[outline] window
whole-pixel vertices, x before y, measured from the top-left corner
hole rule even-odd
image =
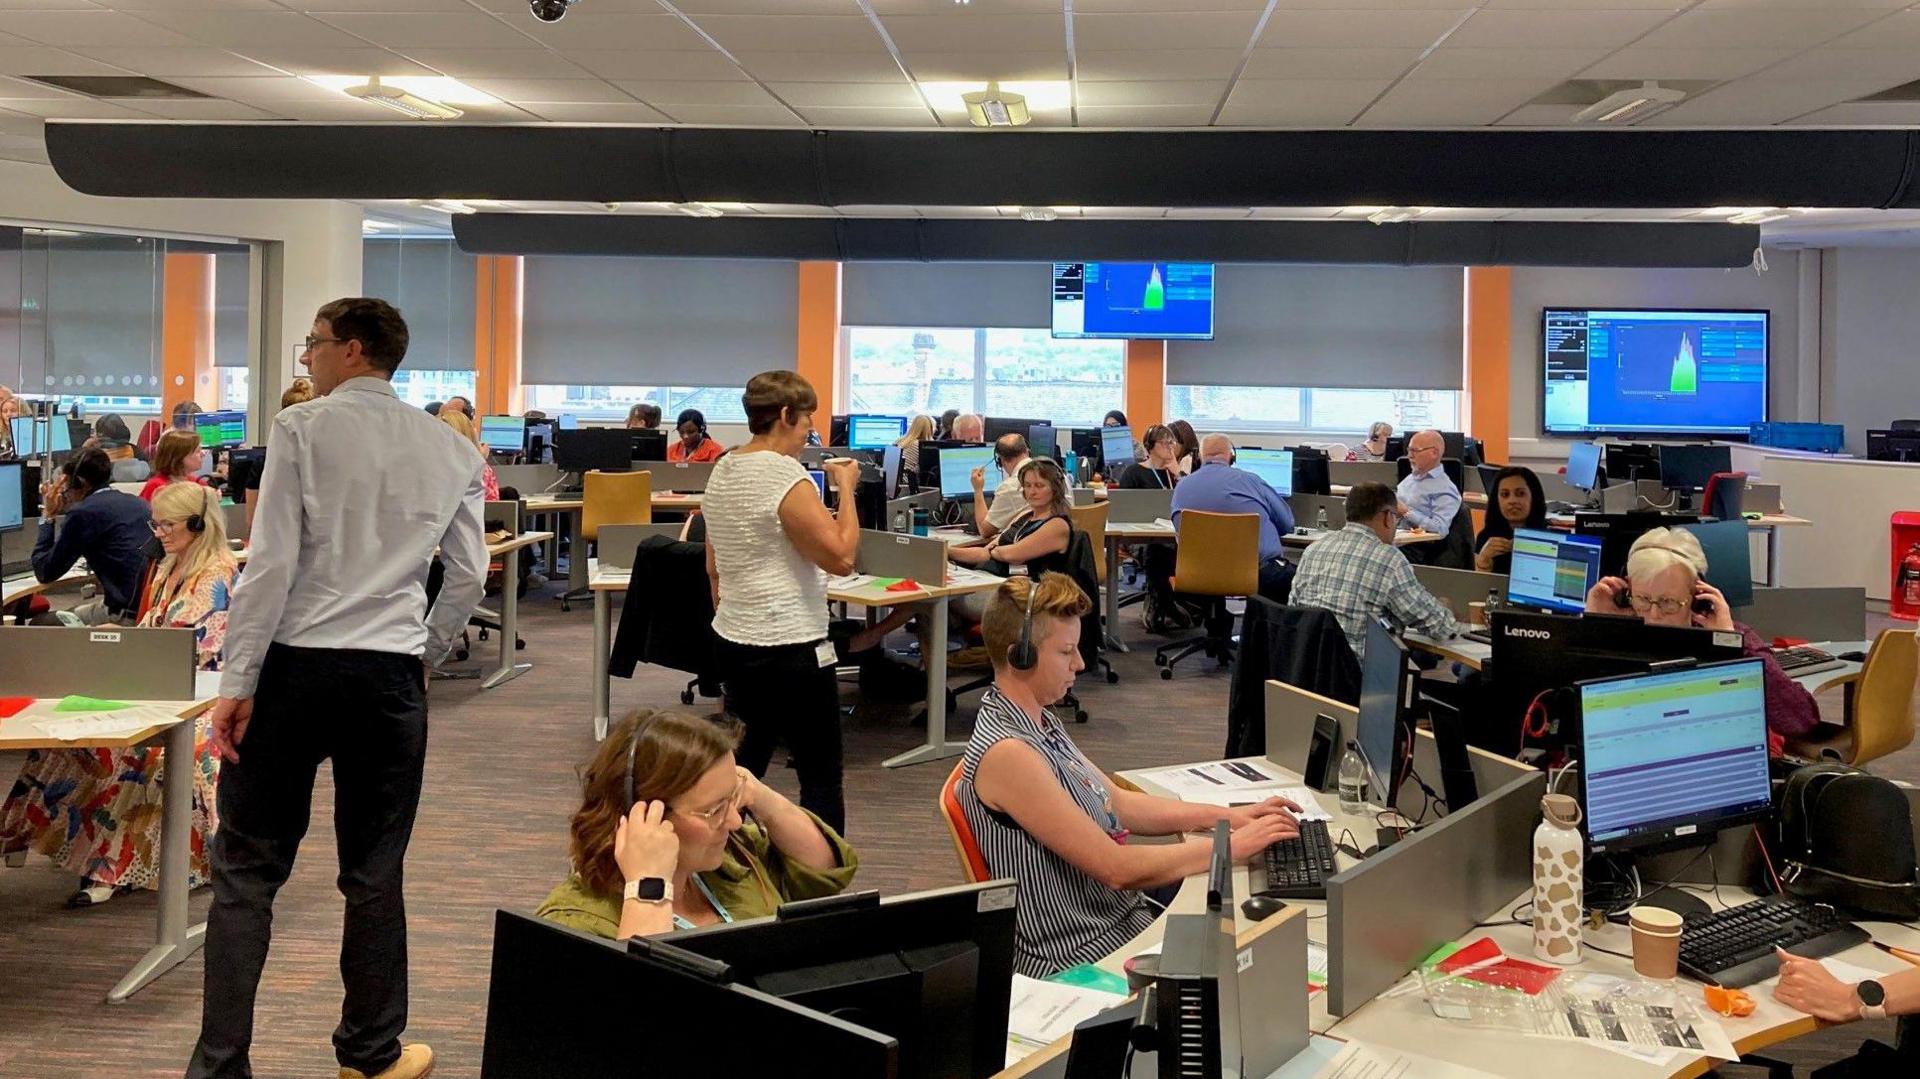
[[[535,385],[524,386],[526,409],[544,411],[549,416],[572,415],[583,420],[624,421],[632,405],[650,401],[661,406],[664,426],[671,426],[680,411],[690,408],[699,410],[710,424],[745,424],[746,418],[741,402],[743,387],[686,387]]]
[[[453,396],[462,396],[471,402],[477,399],[474,370],[410,369],[403,365],[394,374],[392,384],[396,394],[400,399],[417,407],[422,407],[434,401],[444,401]]]
[[[218,407],[222,409],[245,409],[249,407],[250,373],[247,367],[220,367],[218,371]]]
[[[910,329],[858,326],[845,329],[848,380],[847,411],[937,416],[947,410],[1046,418],[1063,427],[1096,427],[1107,411],[1122,407],[1124,396],[1125,342],[1054,340],[1045,329]]]
[[[1166,392],[1166,415],[1186,419],[1200,431],[1267,432],[1294,432],[1333,436],[1363,435],[1373,421],[1385,419],[1399,432],[1429,428],[1457,431],[1459,420],[1459,390],[1425,390],[1169,385]]]

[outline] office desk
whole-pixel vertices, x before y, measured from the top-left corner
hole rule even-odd
[[[1488,498],[1484,492],[1472,491],[1460,491],[1463,505],[1475,509],[1485,509],[1488,504]],[[1350,493],[1351,489],[1349,485],[1334,484],[1329,487],[1329,496],[1344,498]]]
[[[480,689],[492,689],[531,669],[532,662],[516,663],[514,657],[516,651],[519,562],[522,552],[536,543],[553,539],[553,532],[529,531],[487,546],[488,559],[503,558],[503,571],[501,595],[499,661],[496,669],[481,680]]]
[[[1491,645],[1459,637],[1441,640],[1421,633],[1409,632],[1403,637],[1409,646],[1462,665],[1479,672],[1491,655]],[[1795,676],[1794,680],[1814,694],[1857,681],[1865,664],[1855,661],[1845,661],[1842,667]],[[1852,651],[1867,651],[1873,642],[1853,641],[1815,641],[1812,646],[1834,654]]]
[[[541,493],[522,498],[524,512],[530,515],[564,516],[570,518],[569,536],[570,550],[577,553],[569,557],[568,591],[576,591],[588,587],[589,574],[581,532],[585,496],[578,493],[553,494]],[[670,492],[654,492],[651,501],[652,511],[656,514],[670,511],[687,512],[698,509],[703,501],[703,493],[677,494]],[[550,547],[547,562],[548,578],[557,577],[558,543]]]
[[[205,923],[188,926],[189,856],[193,768],[172,762],[191,762],[195,748],[195,720],[211,707],[217,687],[218,674],[202,674],[196,678],[197,702],[128,702],[160,704],[178,708],[176,721],[151,726],[131,734],[63,741],[46,737],[28,719],[17,715],[0,721],[0,751],[25,750],[102,749],[125,750],[162,740],[169,764],[164,770],[156,929],[153,946],[107,994],[108,1003],[121,1003],[196,952],[204,941]]]
[[[53,582],[41,583],[30,573],[0,582],[0,606],[10,605],[16,601],[71,586],[79,586],[94,582],[95,578],[91,572],[77,564]]]
[[[1778,541],[1778,529],[1788,527],[1809,527],[1813,524],[1811,520],[1784,513],[1774,513],[1748,519],[1749,532],[1759,532],[1763,534],[1766,549],[1764,578],[1760,583],[1770,587],[1778,587],[1781,576],[1780,563],[1780,545]],[[1571,515],[1562,514],[1549,516],[1548,521],[1549,527],[1562,531],[1571,531],[1575,526],[1575,518]]]
[[[577,564],[587,567],[588,585],[593,603],[593,733],[596,742],[604,740],[610,721],[610,657],[611,639],[610,610],[612,593],[625,593],[630,585],[631,569],[602,569],[598,559],[576,559]]]

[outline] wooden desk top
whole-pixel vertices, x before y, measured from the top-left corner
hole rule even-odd
[[[579,494],[543,494],[523,497],[524,510],[529,513],[568,513],[581,512],[584,507],[584,496]],[[698,493],[653,492],[650,505],[657,510],[683,510],[697,508],[703,503],[704,494]]]
[[[871,583],[851,588],[838,588],[829,583],[827,597],[830,602],[842,602],[860,606],[884,606],[982,592],[996,587],[1005,579],[979,573],[980,580],[974,578],[975,571],[966,571],[959,567],[949,567],[949,574],[959,572],[965,575],[960,582],[906,592],[890,592],[883,586]],[[630,585],[631,570],[601,569],[598,558],[588,561],[588,587],[591,591],[624,592]]]
[[[1156,522],[1109,522],[1105,530],[1106,537],[1129,541],[1160,540],[1172,541],[1177,539],[1177,531],[1173,525]],[[1394,546],[1403,547],[1441,541],[1446,538],[1438,534],[1415,530],[1396,532]],[[1303,534],[1297,530],[1281,535],[1283,545],[1293,547],[1305,547],[1331,533],[1312,529]]]
[[[127,749],[142,745],[158,737],[181,722],[194,719],[212,707],[213,699],[209,698],[196,701],[157,702],[153,701],[129,701],[128,704],[171,706],[178,707],[178,720],[153,724],[126,734],[70,740],[55,739],[44,734],[35,726],[32,718],[20,714],[0,720],[0,751],[22,751],[36,749],[65,749],[88,748]]]
[[[1410,632],[1405,635],[1405,642],[1410,646],[1479,671],[1491,656],[1492,645],[1459,637],[1442,640],[1418,633]],[[1811,693],[1816,694],[1858,680],[1865,664],[1855,661],[1844,661],[1844,666],[1792,677]],[[1844,652],[1869,650],[1872,642],[1854,641],[1815,641],[1812,646],[1836,655]]]

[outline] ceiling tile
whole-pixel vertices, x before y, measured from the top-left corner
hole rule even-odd
[[[197,43],[227,48],[293,45],[305,47],[329,47],[342,48],[365,47],[367,43],[302,14],[286,11],[157,10],[141,12],[138,22],[182,35]]]
[[[704,51],[683,50],[669,51],[585,51],[569,50],[563,54],[564,58],[598,76],[606,78],[736,81],[744,77],[740,70],[723,55],[709,48]]]
[[[530,79],[465,79],[468,86],[520,106],[530,102],[586,104],[591,103],[631,104],[630,98],[600,79]]]
[[[0,0],[0,11],[33,10],[45,11],[64,10],[99,10],[105,5],[89,0]]]
[[[0,77],[0,99],[43,99],[60,100],[69,99],[81,95],[49,85],[25,79]]]
[[[73,95],[60,99],[0,99],[0,109],[48,118],[137,120],[150,118],[129,108],[116,104]]]
[[[804,112],[812,108],[848,109],[859,108],[879,109],[892,108],[918,109],[923,113],[927,112],[926,104],[914,87],[902,78],[892,84],[874,83],[829,83],[825,82],[771,83],[767,87],[782,99]]]
[[[675,6],[684,13],[695,16],[713,14],[776,15],[783,14],[820,15],[858,14],[859,9],[857,0],[675,0]],[[927,5],[927,0],[919,0],[923,5]],[[945,5],[951,7],[951,0]]]
[[[1131,81],[1145,79],[1223,79],[1231,75],[1244,53],[1242,48],[1216,49],[1167,49],[1112,51],[1088,50],[1076,44],[1076,76],[1079,81]]]
[[[916,52],[904,54],[904,59],[914,78],[921,81],[1044,81],[1065,80],[1069,75],[1064,51],[1040,52]]]
[[[1674,12],[1687,8],[1699,0],[1487,0],[1484,6],[1490,9],[1513,10],[1588,10],[1592,9],[1625,10],[1644,10]],[[1804,2],[1818,2],[1818,0],[1804,0]]]
[[[711,46],[683,21],[672,15],[657,13],[649,14],[596,12],[592,18],[571,17],[556,23],[543,23],[528,18],[519,27],[523,32],[561,51],[630,49],[651,51],[674,50],[710,50]]]
[[[739,63],[754,77],[766,82],[894,82],[903,78],[899,65],[885,51],[863,51],[856,53],[783,52],[740,52],[734,54]]]
[[[1259,43],[1262,48],[1380,48],[1405,47],[1423,49],[1435,43],[1468,13],[1462,10],[1378,11],[1278,10],[1274,12]]]
[[[273,119],[275,113],[232,101],[212,100],[176,101],[142,101],[136,106],[140,112],[165,119],[188,121],[240,121]]]
[[[280,11],[293,5],[281,5],[272,0],[98,0],[98,6],[129,12],[180,10]],[[0,0],[0,10],[11,6],[47,9],[69,6],[63,3],[46,3],[39,0],[22,0],[11,5],[5,0]],[[406,0],[410,5],[423,0]]]
[[[1849,103],[1817,111],[1792,121],[1797,124],[1863,125],[1880,126],[1920,126],[1920,103]]]
[[[1074,20],[1075,47],[1093,50],[1137,50],[1167,48],[1244,48],[1249,44],[1258,20],[1258,11],[1185,11],[1160,14],[1076,14]]]
[[[1801,53],[1756,73],[1753,78],[1757,80],[1815,81],[1877,77],[1890,87],[1920,78],[1920,50],[1816,49]]]
[[[940,15],[899,15],[882,18],[882,26],[902,51],[989,51],[1017,44],[1023,52],[1065,48],[1065,18],[1057,11],[1050,15],[993,14],[954,9],[954,5],[948,4],[949,13]],[[1076,34],[1081,34],[1084,21],[1076,17]]]
[[[469,10],[463,13],[444,12],[422,13],[325,13],[314,16],[321,21],[384,47],[398,49],[418,47],[477,49],[494,48],[531,48],[534,42],[507,22],[480,12]]]
[[[1911,6],[1914,0],[1702,0],[1698,7],[1702,10],[1729,9],[1745,10],[1835,8],[1894,10]]]
[[[1348,123],[1390,83],[1384,80],[1293,79],[1287,80],[1242,80],[1238,81],[1218,121],[1220,125],[1340,126]]]
[[[373,48],[340,48],[299,46],[254,46],[244,50],[246,56],[264,64],[297,74],[399,75],[404,74],[434,74],[426,67],[387,51]]]
[[[937,127],[933,114],[923,107],[909,108],[861,107],[818,107],[810,106],[799,109],[809,124],[814,126],[847,128],[860,127]]]
[[[831,52],[884,50],[884,43],[879,34],[862,14],[836,16],[708,16],[695,20],[701,28],[729,52],[786,50]]]
[[[1223,81],[1206,81],[1100,82],[1082,84],[1077,88],[1076,104],[1080,107],[1204,106],[1209,108],[1218,103],[1227,90],[1227,82]]]
[[[407,12],[472,12],[474,7],[466,0],[277,0],[277,4],[270,5],[303,12],[392,12],[396,10]],[[141,0],[158,6],[177,0]],[[517,14],[527,17],[527,4],[520,3]],[[104,0],[116,7],[127,7],[121,0]],[[196,6],[200,0],[184,0],[185,6]],[[597,7],[605,0],[596,0]]]
[[[1209,123],[1214,105],[1209,103],[1198,105],[1155,105],[1116,107],[1080,106],[1076,111],[1080,127],[1143,128],[1172,128],[1205,126]]]
[[[658,0],[591,0],[591,8],[581,8],[605,15],[618,14],[659,14],[663,10]],[[534,22],[529,13],[526,0],[470,0],[468,7],[476,6],[530,22]],[[354,6],[363,10],[370,10],[377,0],[361,0]],[[290,6],[293,0],[280,0]],[[574,21],[576,14],[565,21]],[[304,0],[311,7],[312,0]]]
[[[1355,124],[1366,126],[1471,126],[1491,124],[1504,114],[1527,103],[1531,98],[1554,84],[1553,79],[1488,79],[1484,80],[1429,80],[1401,83],[1358,119]]]
[[[666,116],[643,104],[630,102],[623,104],[578,104],[540,103],[527,106],[528,110],[550,121],[566,123],[657,124],[670,122]]]
[[[616,84],[620,89],[644,102],[674,111],[676,105],[728,107],[779,107],[763,88],[751,81],[723,82],[704,81],[694,82],[654,80],[647,81],[618,80]]]
[[[551,78],[564,79],[589,77],[590,73],[555,53],[528,42],[526,48],[502,49],[433,49],[409,48],[402,50],[407,57],[454,78],[466,79],[485,78]]]
[[[0,11],[0,32],[51,45],[82,45],[128,47],[190,47],[199,43],[122,13],[100,10],[96,11]]]
[[[1473,14],[1447,41],[1449,46],[1504,48],[1554,48],[1573,43],[1594,47],[1617,47],[1632,41],[1670,16],[1667,11],[1606,11],[1483,10]]]
[[[1575,123],[1574,117],[1583,109],[1578,105],[1522,105],[1498,120],[1500,126],[1555,126]]]
[[[1621,50],[1597,62],[1581,73],[1581,77],[1612,79],[1690,79],[1723,80],[1738,78],[1792,55],[1792,50],[1776,49],[1665,49],[1645,48],[1637,44]]]
[[[82,53],[92,59],[136,71],[152,77],[164,79],[175,76],[272,76],[280,73],[254,61],[224,50],[212,48],[153,49],[139,48],[85,48]]]
[[[672,107],[668,110],[679,123],[691,125],[723,125],[761,127],[804,126],[804,122],[789,110],[779,107],[681,105]]]
[[[1731,125],[1780,123],[1821,109],[1849,102],[1855,98],[1884,88],[1883,80],[1871,78],[1834,81],[1802,82],[1746,79],[1732,85],[1717,88],[1683,102],[1672,109],[1648,118],[1640,126],[1685,126],[1695,124]]]
[[[40,139],[45,123],[40,117],[9,111],[0,111],[0,136],[29,136]]]
[[[1444,46],[1435,50],[1411,72],[1410,79],[1437,79],[1526,78],[1536,77],[1570,78],[1607,54],[1607,49],[1513,49],[1453,48]]]
[[[1417,48],[1376,48],[1354,49],[1330,48],[1259,48],[1252,53],[1242,77],[1268,79],[1318,78],[1327,79],[1396,79],[1420,59],[1422,50]]]
[[[1073,7],[1076,17],[1082,13],[1163,13],[1183,9],[1183,5],[1174,0],[1074,0]],[[1267,8],[1267,0],[1198,0],[1193,6],[1209,11],[1242,11],[1258,13]],[[1343,7],[1366,7],[1369,3],[1350,0],[1329,0],[1328,6]],[[1308,6],[1297,0],[1279,0],[1278,7]],[[1422,0],[1373,0],[1377,4],[1405,4]],[[1451,6],[1458,0],[1431,0]],[[1060,7],[1056,1],[1053,6]]]
[[[270,77],[184,77],[171,80],[181,86],[216,97],[254,104],[299,101],[352,101],[345,95],[294,76],[274,76]]]
[[[1817,10],[1696,10],[1683,13],[1646,35],[1639,44],[1656,48],[1735,48],[1804,47],[1855,30],[1883,14],[1875,11],[1835,7]]]
[[[1893,48],[1920,48],[1920,9],[1898,12],[1867,27],[1843,36],[1827,44],[1837,47],[1880,49]]]

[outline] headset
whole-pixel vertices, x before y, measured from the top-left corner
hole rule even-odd
[[[206,519],[214,510],[212,488],[203,487],[203,512],[193,514],[185,519],[184,524],[189,533],[197,535],[204,532],[206,528]]]
[[[622,789],[625,802],[626,813],[630,814],[636,802],[634,787],[635,763],[637,748],[642,735],[657,719],[663,713],[656,711],[649,714],[636,723],[630,739],[626,756],[625,781]]]
[[[1032,640],[1032,627],[1034,600],[1040,583],[1036,578],[1029,577],[1029,593],[1023,616],[1019,640],[1009,650],[1009,662],[1014,669],[1027,672],[1037,666],[1038,656],[1037,649]]]

